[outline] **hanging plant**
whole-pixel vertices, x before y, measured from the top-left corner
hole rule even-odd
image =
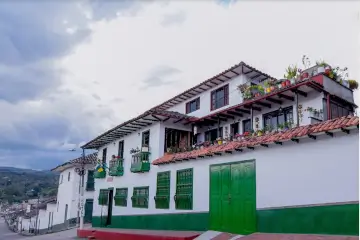
[[[349,86],[350,89],[354,90],[358,89],[358,82],[355,80],[348,80]]]
[[[299,104],[298,107],[298,114],[300,122],[302,122],[303,118],[303,115],[302,104]]]

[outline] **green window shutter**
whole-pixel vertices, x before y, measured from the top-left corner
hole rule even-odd
[[[89,191],[93,191],[94,189],[94,183],[95,185],[94,176],[94,170],[88,170],[87,180],[86,185],[86,190]]]
[[[176,195],[174,196],[175,204],[175,208],[177,209],[188,210],[192,210],[193,206],[193,170],[192,168],[190,169],[178,170],[177,172],[176,187]]]
[[[149,189],[149,187],[148,186],[146,187],[134,187],[133,191],[132,202],[132,207],[137,208],[148,208]]]
[[[108,203],[108,198],[109,190],[107,189],[100,189],[98,201],[99,206],[100,205],[107,205]]]
[[[115,206],[122,206],[126,207],[127,205],[128,189],[129,188],[116,188],[116,193],[114,197]]]
[[[155,203],[157,209],[169,209],[170,195],[170,171],[166,171],[168,172],[159,172],[157,175],[157,181],[156,196],[154,197]]]

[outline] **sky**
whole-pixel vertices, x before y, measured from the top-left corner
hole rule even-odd
[[[71,1],[5,1],[0,2],[0,166],[8,166],[37,169],[49,169],[81,155],[80,146],[108,129],[142,113],[152,107],[242,61],[277,78],[283,77],[287,65],[296,64],[301,68],[301,58],[305,53],[313,62],[322,59],[335,66],[348,67],[350,78],[360,80],[359,60],[360,52],[360,4],[356,1],[253,1],[239,0],[193,1],[187,0],[167,1],[99,1],[93,0]],[[355,92],[355,99],[359,106],[359,93]],[[76,152],[69,152],[69,148],[77,148]]]

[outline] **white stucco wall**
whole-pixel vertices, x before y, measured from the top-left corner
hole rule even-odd
[[[46,210],[40,210],[38,222],[40,222],[39,229],[47,229],[49,225],[49,213],[51,213],[53,217],[50,217],[50,225],[55,225],[64,223],[65,219],[65,207],[68,203],[68,211],[66,220],[77,218],[78,214],[78,206],[80,195],[80,177],[75,171],[75,166],[71,167],[66,169],[60,173],[63,177],[63,180],[61,184],[61,176],[59,180],[57,199],[57,203],[51,203],[47,204]],[[85,191],[86,186],[87,176],[87,170],[94,168],[90,165],[85,166],[86,171],[86,175],[84,177],[84,199],[93,199],[94,195],[94,191]],[[70,179],[68,182],[68,175],[70,171]]]
[[[47,229],[48,227],[48,222],[49,222],[48,220],[49,216],[47,215],[47,211],[42,209],[39,210],[39,215],[37,219],[38,221],[37,225],[37,229]]]
[[[233,162],[252,159],[256,159],[256,183],[257,205],[258,209],[274,207],[354,201],[359,201],[358,181],[359,167],[359,139],[358,130],[352,130],[350,135],[339,132],[332,138],[326,135],[318,136],[317,140],[304,138],[298,144],[290,141],[285,143],[281,146],[272,145],[268,148],[259,147],[255,151],[249,150],[231,155],[227,155],[157,166],[151,166],[151,172],[141,174],[131,173],[126,167],[124,177],[114,177],[114,182],[106,182],[106,180],[97,180],[95,193],[96,199],[100,188],[116,187],[129,187],[128,207],[113,206],[113,215],[126,215],[195,212],[209,211],[209,166],[213,164]],[[194,168],[193,205],[193,210],[176,210],[173,199],[176,183],[176,170]],[[156,190],[156,177],[158,171],[171,171],[171,182],[170,209],[155,209],[154,197]],[[133,208],[131,202],[132,191],[134,186],[149,186],[149,209]],[[95,200],[93,216],[106,215],[107,207],[99,207]]]

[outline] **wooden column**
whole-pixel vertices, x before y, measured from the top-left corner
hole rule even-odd
[[[167,143],[168,135],[167,128],[165,128],[165,136],[164,140],[165,138],[164,149],[165,154],[167,151],[167,147],[168,149]]]
[[[218,115],[218,136],[216,137],[220,137],[221,136],[220,132],[221,134],[220,129],[220,118]]]
[[[330,95],[331,94],[327,93],[327,119],[325,120],[330,120],[331,118],[331,112],[330,99]]]
[[[296,120],[296,125],[298,128],[300,124],[299,109],[298,93],[295,89],[295,105],[296,111],[295,109],[296,113],[296,117],[297,115]]]
[[[255,129],[253,127],[253,108],[251,104],[250,112],[250,116],[251,120],[250,118],[251,126],[251,130]]]

